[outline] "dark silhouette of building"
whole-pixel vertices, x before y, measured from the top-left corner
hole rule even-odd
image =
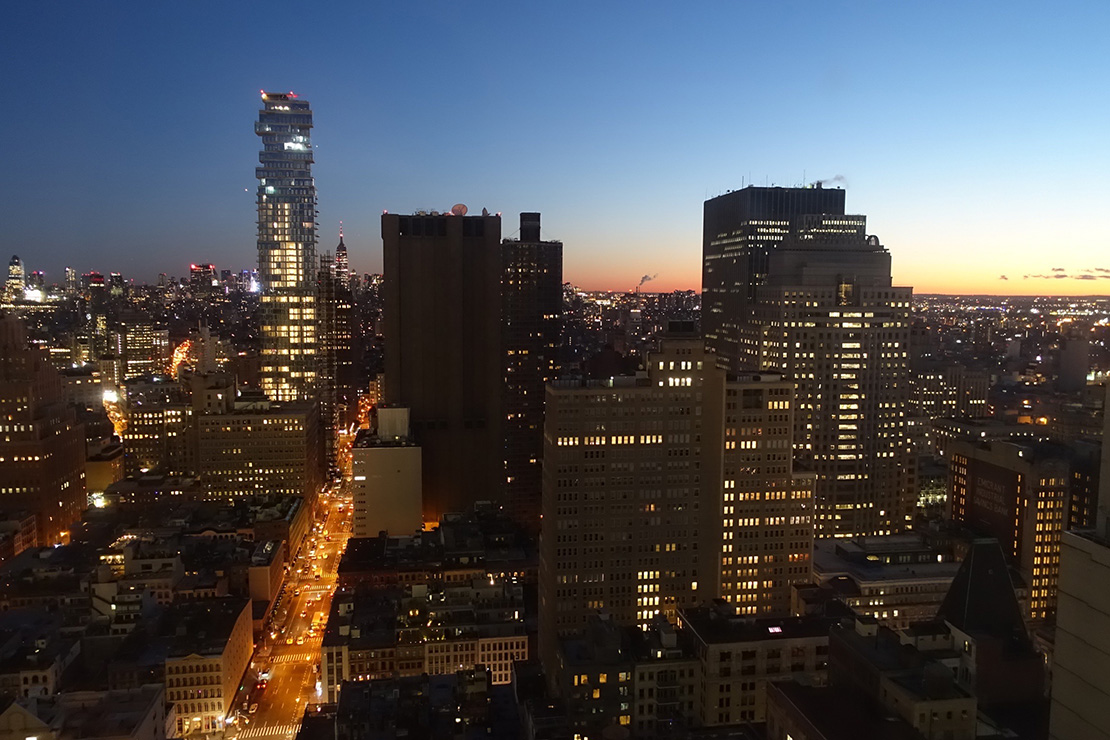
[[[352,294],[347,251],[341,231],[339,244],[336,249],[334,312],[334,331],[332,338],[334,346],[336,369],[336,407],[339,423],[345,427],[356,420],[358,390],[365,386],[360,381],[355,359],[359,354],[358,338],[354,329],[354,299]]]
[[[443,513],[470,509],[473,502],[486,500],[504,503],[505,479],[503,450],[504,408],[504,366],[501,348],[501,289],[502,267],[500,215],[464,216],[422,212],[414,215],[383,214],[384,281],[385,402],[411,409],[411,432],[423,449],[424,521],[437,521]]]
[[[323,466],[327,478],[337,478],[339,469],[336,454],[336,437],[339,424],[337,403],[339,334],[337,319],[340,286],[336,273],[336,265],[330,254],[321,255],[316,284],[317,302],[317,348],[317,387],[316,398],[319,405],[320,431],[322,436]]]
[[[14,510],[22,509],[34,514],[37,520],[39,544],[65,542],[70,524],[79,519],[86,504],[84,428],[76,420],[74,408],[65,402],[61,377],[51,365],[46,352],[28,344],[22,322],[12,317],[0,316],[0,419],[4,420],[0,440],[0,498],[3,508]]]
[[[554,376],[562,307],[562,242],[541,240],[539,213],[522,213],[519,239],[500,241],[501,216],[469,216],[451,214],[383,215],[386,403],[411,408],[411,432],[423,449],[424,521],[434,521],[446,512],[468,510],[475,502],[487,500],[505,504],[517,522],[538,530],[542,473],[544,384]]]
[[[502,326],[505,361],[504,391],[505,395],[505,465],[506,499],[511,517],[524,526],[539,529],[540,513],[545,385],[555,377],[562,317],[562,242],[541,240],[539,213],[521,213],[519,240],[506,239],[502,243],[503,274],[502,281]]]

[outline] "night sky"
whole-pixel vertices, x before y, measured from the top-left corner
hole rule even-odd
[[[1110,294],[1110,224],[1106,206],[1110,165],[1110,3],[902,3],[880,2],[555,3],[147,2],[6,3],[2,14],[6,165],[0,181],[0,251],[59,281],[64,265],[151,281],[160,272],[182,276],[193,261],[236,270],[256,266],[254,212],[259,89],[294,91],[313,104],[321,252],[333,249],[343,220],[353,269],[375,272],[381,268],[380,213],[450,208],[455,202],[504,214],[504,236],[513,234],[521,210],[541,210],[545,237],[565,241],[565,278],[588,288],[632,289],[643,274],[658,274],[654,289],[700,288],[701,206],[704,199],[747,184],[793,185],[841,176],[850,212],[862,214],[893,255],[896,282],[922,292]]]

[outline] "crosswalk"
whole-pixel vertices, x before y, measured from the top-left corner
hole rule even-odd
[[[288,737],[295,736],[300,726],[300,722],[293,722],[285,724],[264,726],[264,725],[248,726],[240,731],[237,736],[239,740],[248,740],[252,738],[275,737]]]
[[[303,651],[305,652],[287,653],[283,653],[273,657],[271,662],[278,663],[298,663],[315,662],[319,657],[319,651]]]

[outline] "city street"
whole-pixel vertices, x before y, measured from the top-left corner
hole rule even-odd
[[[238,719],[227,733],[227,740],[248,740],[254,738],[290,738],[297,733],[306,705],[316,704],[321,641],[336,581],[336,570],[350,534],[352,517],[350,499],[344,486],[325,493],[322,506],[326,516],[315,523],[305,538],[297,558],[291,564],[283,589],[283,595],[270,620],[270,627],[260,639],[244,682],[244,691],[240,693]]]

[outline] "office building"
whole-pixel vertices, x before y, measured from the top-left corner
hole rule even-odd
[[[410,534],[420,529],[423,524],[421,494],[421,449],[409,436],[409,414],[407,409],[382,407],[377,412],[378,423],[376,431],[360,430],[352,444],[352,494],[353,514],[352,533],[354,537],[377,537],[382,530],[394,535]]]
[[[410,409],[411,432],[423,450],[424,521],[437,521],[443,513],[468,510],[475,501],[504,501],[504,372],[501,348],[501,277],[500,217],[417,213],[410,216],[383,214],[384,278],[383,282],[386,389],[386,403]]]
[[[1110,445],[1103,443],[1102,468],[1095,519],[1090,530],[1064,533],[1061,540],[1055,639],[1052,670],[1052,688],[1049,736],[1051,740],[1110,740]],[[1104,441],[1110,431],[1110,415],[1104,418]]]
[[[190,264],[189,286],[191,294],[196,298],[210,297],[215,293],[219,285],[219,280],[216,267],[211,264]]]
[[[795,589],[794,613],[808,613],[810,605],[819,605],[831,598],[837,599],[861,615],[871,615],[882,625],[895,629],[905,629],[915,622],[932,619],[946,596],[960,564],[951,554],[929,543],[924,536],[914,532],[882,537],[845,539],[835,538],[814,541],[812,583]]]
[[[751,306],[757,302],[756,289],[767,282],[770,256],[791,235],[793,219],[810,214],[845,215],[845,192],[840,189],[808,188],[770,188],[748,187],[704,202],[703,227],[702,329],[708,348],[737,369],[740,356],[740,332]]]
[[[358,351],[355,327],[354,301],[352,292],[347,251],[341,230],[335,258],[334,325],[332,340],[335,356],[336,415],[338,427],[347,428],[356,420],[358,392],[362,388],[355,360]]]
[[[120,435],[124,448],[124,468],[127,475],[154,470],[175,474],[188,474],[194,472],[195,454],[191,447],[191,428],[194,412],[185,389],[163,375],[130,378],[124,385],[121,403],[124,424]]]
[[[168,329],[158,327],[144,314],[137,312],[127,312],[120,317],[120,348],[124,364],[123,378],[130,378],[165,373],[170,358],[169,335]]]
[[[70,524],[79,518],[86,505],[84,426],[76,421],[74,408],[65,403],[61,377],[51,365],[46,352],[28,343],[22,322],[12,317],[0,317],[0,415],[4,428],[0,440],[0,509],[25,510],[36,515],[39,541],[43,546],[66,541]]]
[[[1001,549],[995,540],[973,541],[935,618],[896,632],[866,615],[840,621],[828,631],[828,687],[802,686],[796,681],[767,686],[767,737],[775,740],[831,738],[924,738],[928,740],[974,740],[978,738],[1044,737],[1035,730],[1045,727],[1047,704],[1044,698],[1044,660],[1028,636]]]
[[[478,577],[472,580],[434,583],[412,581],[402,588],[367,588],[345,589],[333,599],[321,648],[321,671],[322,693],[330,703],[337,699],[343,682],[373,680],[396,676],[449,675],[481,665],[490,671],[493,684],[509,684],[512,662],[528,658],[529,643],[523,618],[524,603],[523,586],[504,578]]]
[[[337,366],[338,335],[336,319],[339,287],[335,272],[335,266],[330,254],[325,253],[320,258],[316,281],[316,312],[317,320],[316,339],[317,379],[315,396],[319,406],[320,429],[325,473],[330,480],[338,477],[338,461],[336,455],[337,432],[339,425],[337,413]]]
[[[24,265],[18,255],[13,255],[9,263],[7,276],[5,284],[5,297],[9,300],[19,300],[23,298],[24,292],[26,285],[26,278]]]
[[[564,379],[548,386],[545,427],[543,508],[540,572],[540,651],[546,667],[554,664],[557,639],[583,629],[591,615],[605,608],[617,623],[648,626],[659,613],[673,619],[677,611],[720,596],[743,616],[789,615],[791,586],[808,581],[812,543],[812,475],[793,471],[791,448],[793,392],[791,384],[775,374],[728,377],[691,328],[663,337],[661,350],[648,356],[646,374],[598,382]]]
[[[77,273],[74,268],[67,266],[64,271],[64,289],[66,294],[70,296],[75,295],[78,290],[78,282]]]
[[[510,514],[522,525],[538,531],[540,519],[544,405],[544,386],[555,377],[561,327],[562,305],[562,242],[541,240],[539,213],[521,213],[519,239],[502,241],[502,324],[505,361],[505,466],[506,500]]]
[[[1055,740],[1108,740],[1110,736],[1110,643],[1107,638],[1110,633],[1110,540],[1104,531],[1091,530],[1082,532],[1065,532],[1061,542],[1061,562],[1052,671],[1052,706],[1050,716],[1050,739]]]
[[[541,240],[539,213],[522,213],[519,238],[500,241],[500,215],[466,216],[465,206],[457,206],[451,214],[383,215],[385,259],[383,294],[387,403],[410,408],[413,435],[423,448],[425,519],[431,521],[451,510],[464,510],[479,500],[502,502],[518,522],[536,531],[539,519],[544,383],[553,377],[560,329],[562,300],[562,242]]]
[[[257,194],[259,275],[261,285],[260,326],[262,341],[261,389],[274,401],[305,401],[313,398],[317,375],[316,256],[316,193],[311,171],[313,152],[311,141],[312,115],[309,104],[292,93],[263,93],[261,110],[255,128],[263,143],[256,175],[259,182]]]
[[[979,534],[997,539],[1007,557],[1028,585],[1030,596],[1030,611],[1026,618],[1036,621],[1050,619],[1055,612],[1057,583],[1060,565],[1060,538],[1065,526],[1070,475],[1069,450],[1050,443],[1028,446],[1002,442],[973,443],[957,442],[951,446],[949,467],[950,493],[950,519],[967,525]]]
[[[323,483],[318,407],[313,403],[272,403],[261,399],[248,402],[241,401],[217,413],[198,413],[194,419],[197,455],[196,471],[209,499],[235,499],[257,494],[282,494],[298,496],[313,502]]]
[[[906,407],[909,396],[908,353],[911,288],[891,286],[890,255],[876,237],[866,235],[866,217],[844,214],[844,192],[819,188],[747,188],[705,202],[702,321],[707,345],[723,366],[736,370],[781,372],[796,385],[795,459],[818,474],[815,488],[816,532],[821,537],[891,534],[907,528],[916,499],[914,451],[906,430]]]

